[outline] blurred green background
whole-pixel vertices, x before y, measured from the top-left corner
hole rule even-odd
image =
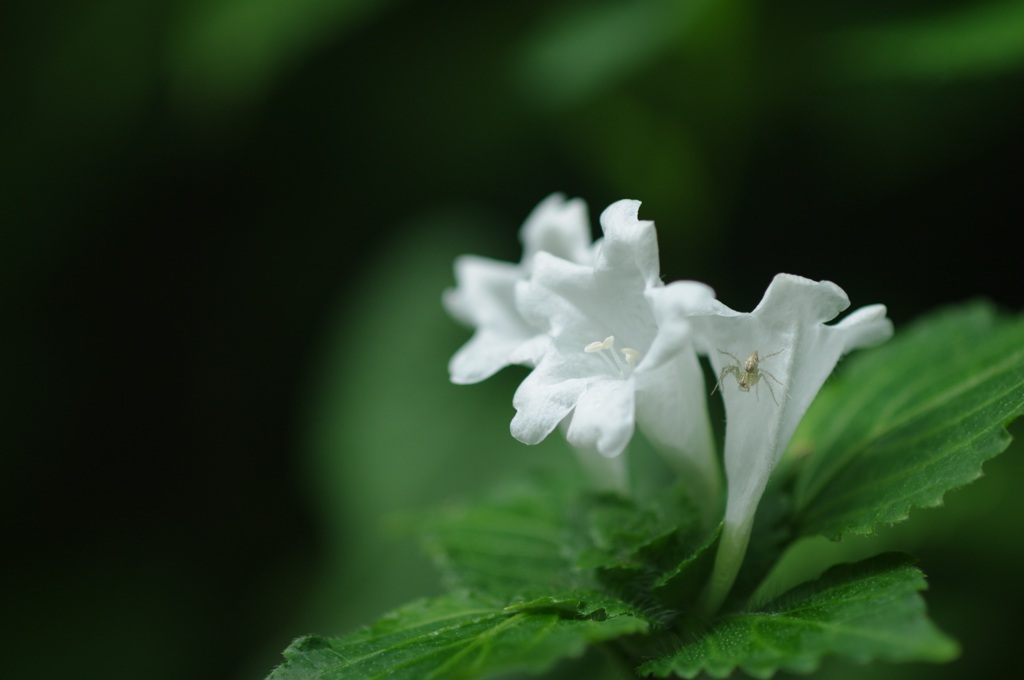
[[[457,388],[446,383],[446,361],[468,334],[445,317],[439,302],[454,256],[465,251],[515,261],[519,223],[540,199],[555,190],[587,199],[594,215],[619,197],[643,200],[641,216],[658,222],[665,277],[706,280],[732,308],[751,309],[776,271],[836,280],[858,305],[885,302],[898,325],[940,304],[984,295],[1015,311],[1024,307],[1019,261],[1024,208],[1024,2],[947,0],[770,3],[747,0],[519,2],[509,6],[457,0],[95,0],[50,4],[8,3],[0,17],[0,352],[5,678],[261,678],[294,635],[341,632],[439,584],[406,530],[408,517],[447,500],[469,497],[534,464],[572,464],[558,441],[528,449],[510,440],[511,393],[524,372],[510,369],[485,385]],[[936,621],[964,641],[964,658],[947,668],[893,667],[877,676],[954,678],[1020,664],[1011,630],[1022,607],[1021,451],[991,462],[994,473],[903,529],[933,581],[929,598]],[[830,665],[834,677],[864,672]]]

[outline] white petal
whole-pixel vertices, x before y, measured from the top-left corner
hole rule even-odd
[[[782,450],[787,445],[804,414],[842,356],[855,349],[875,345],[890,338],[893,332],[892,322],[885,317],[886,309],[883,305],[874,305],[856,310],[834,326],[818,325],[807,332],[803,339],[800,356],[795,356],[792,370],[789,378],[790,396],[783,418],[780,435]],[[776,456],[776,460],[782,455],[781,449]]]
[[[547,253],[539,253],[534,260],[533,272],[529,280],[518,282],[515,292],[515,300],[518,313],[535,327],[542,328],[549,333],[558,334],[567,326],[577,323],[583,312],[577,308],[594,297],[595,282],[593,268],[555,257]]]
[[[523,363],[531,365],[537,360],[544,345],[540,343],[537,336],[543,337],[539,329],[532,327],[519,313],[515,305],[515,287],[521,275],[518,266],[474,256],[463,256],[456,259],[455,272],[458,288],[446,290],[442,300],[452,316],[477,329],[472,338],[458,350],[449,363],[449,371],[452,382],[466,384],[482,381],[509,364]]]
[[[657,323],[657,334],[647,354],[638,366],[634,378],[637,385],[637,417],[640,427],[658,451],[664,455],[680,474],[691,481],[691,488],[705,508],[708,521],[718,522],[722,487],[721,467],[717,457],[708,417],[704,376],[697,357],[689,315],[696,312],[708,312],[714,301],[714,290],[699,282],[681,281],[662,287],[648,289],[645,294]]]
[[[634,379],[637,385],[637,418],[639,426],[656,450],[664,456],[688,482],[692,491],[704,507],[707,521],[718,523],[722,497],[722,471],[716,452],[708,416],[703,373],[694,350],[690,347],[681,352],[672,360],[658,365],[654,371],[637,370]]]
[[[663,287],[652,288],[644,292],[658,327],[658,333],[642,363],[644,370],[652,370],[669,361],[681,352],[688,351],[692,353],[693,337],[692,326],[688,317],[693,314],[709,311],[714,300],[714,290],[704,284],[692,281],[678,281]],[[703,382],[702,376],[698,382]]]
[[[534,256],[540,252],[546,252],[569,261],[584,263],[591,261],[591,229],[586,204],[580,198],[567,200],[563,194],[555,193],[543,200],[529,215],[521,228],[520,237],[524,249],[523,262],[528,268]]]
[[[868,347],[878,344],[887,340],[893,335],[893,326],[891,320],[886,318],[887,310],[885,306],[880,304],[876,304],[863,307],[851,313],[833,327],[837,329],[844,329],[844,353],[857,348]]]
[[[573,446],[578,459],[594,487],[599,491],[615,493],[625,497],[629,497],[629,477],[626,456],[622,455],[610,458],[601,454],[594,448],[589,447]],[[566,430],[570,424],[572,416],[570,416],[565,424]]]
[[[532,366],[536,364],[549,346],[550,340],[547,336],[537,335],[524,339],[520,337],[508,337],[485,328],[481,328],[452,356],[448,366],[450,380],[456,384],[473,384],[483,381],[507,366],[514,364]]]
[[[445,291],[443,301],[447,309],[455,318],[470,325],[497,324],[521,327],[523,323],[515,306],[514,291],[516,282],[522,278],[520,266],[477,256],[465,255],[455,259],[454,270],[457,288]]]
[[[653,289],[647,293],[659,319],[674,316],[686,316],[717,312],[720,308],[716,303],[715,292],[710,286],[696,281],[683,280],[674,282],[662,288]]]
[[[844,291],[831,282],[818,282],[782,273],[773,280],[760,304],[748,315],[727,310],[691,319],[715,370],[726,407],[725,467],[729,486],[725,523],[708,599],[711,609],[718,605],[729,590],[745,550],[757,506],[772,473],[802,417],[841,356],[852,349],[886,339],[891,333],[891,323],[884,318],[885,308],[877,305],[856,312],[835,326],[824,325],[850,304]],[[754,352],[758,353],[757,371],[748,376],[745,364],[753,360]],[[748,391],[740,390],[741,375],[748,382]]]
[[[545,334],[547,327],[543,322],[536,326],[521,314],[516,304],[516,286],[529,275],[532,260],[544,250],[574,260],[590,262],[594,258],[585,204],[577,199],[567,201],[563,195],[555,194],[542,201],[526,220],[521,231],[524,248],[523,260],[519,265],[473,256],[463,256],[456,259],[454,268],[457,286],[444,292],[443,303],[452,316],[466,325],[476,328],[476,334],[450,359],[449,370],[452,381],[458,383],[473,383],[487,378],[505,366],[512,364],[536,365],[550,343]]]
[[[790,274],[778,274],[773,279],[762,300],[751,314],[764,320],[780,321],[786,324],[810,324],[830,321],[849,306],[849,299],[845,292],[835,284],[829,281],[817,281]]]
[[[599,453],[609,458],[621,455],[632,437],[635,425],[635,411],[634,386],[631,380],[606,379],[593,381],[582,394],[577,402],[567,434],[567,439],[576,446],[596,448]]]
[[[451,381],[456,384],[472,384],[485,380],[509,364],[508,357],[520,345],[519,341],[509,341],[492,332],[481,329],[454,354],[449,362],[448,368]]]
[[[649,286],[631,258],[620,258],[620,265],[611,268],[589,267],[572,263],[541,253],[536,258],[528,289],[517,290],[517,302],[521,314],[536,324],[547,318],[549,331],[557,335],[561,330],[578,326],[580,318],[587,319],[586,333],[596,333],[584,343],[614,335],[620,347],[631,347],[645,354],[657,330],[653,315],[643,296]],[[617,242],[609,237],[604,242],[606,247]]]
[[[576,405],[589,382],[587,378],[575,376],[571,369],[547,355],[520,385],[513,397],[513,406],[518,410],[509,427],[514,438],[526,444],[537,444],[551,433]]]
[[[647,286],[661,285],[659,255],[654,222],[638,220],[640,202],[633,200],[620,200],[611,205],[601,214],[600,221],[604,235],[603,245],[598,256],[597,268],[601,270],[620,270],[638,273]]]

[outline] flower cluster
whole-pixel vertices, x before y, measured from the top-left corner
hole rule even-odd
[[[695,281],[661,282],[655,224],[638,218],[640,202],[625,199],[609,206],[599,217],[603,236],[592,244],[585,204],[556,194],[541,202],[522,227],[523,259],[518,265],[464,255],[455,263],[456,286],[443,297],[450,314],[476,329],[472,339],[453,356],[449,368],[453,383],[475,383],[515,363],[533,368],[514,395],[513,437],[527,444],[537,444],[559,426],[601,484],[626,493],[628,486],[622,456],[637,427],[688,480],[716,523],[721,516],[722,475],[708,420],[707,394],[720,390],[726,408],[724,519],[716,565],[706,597],[709,608],[716,608],[731,588],[747,545],[757,504],[800,419],[841,356],[854,349],[880,343],[893,333],[883,305],[864,306],[835,325],[825,325],[850,305],[847,296],[837,285],[781,273],[774,278],[759,305],[750,313],[735,312],[716,299],[713,289]],[[705,384],[698,356],[707,356],[719,381],[710,391]]]

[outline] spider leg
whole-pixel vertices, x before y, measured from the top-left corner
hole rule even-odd
[[[772,353],[765,355],[759,359],[762,361],[771,357],[773,357],[785,351],[785,347],[781,349],[776,351]]]
[[[716,350],[722,354],[723,354],[728,356],[734,360],[739,367],[742,363],[739,358],[734,355],[733,354],[720,349]]]
[[[771,373],[761,369],[760,373],[765,376],[769,377],[770,379],[775,381],[779,385],[784,387],[784,384]]]
[[[723,390],[725,389],[721,386],[725,376],[730,373],[738,375],[738,366],[725,366],[720,373],[719,378],[715,386],[712,391],[712,396],[716,390]]]
[[[769,381],[764,381],[768,388],[775,404],[779,407],[779,403],[777,399],[774,394],[774,391]],[[761,375],[766,375],[777,382],[781,385],[782,383],[769,373],[764,371],[760,371]]]

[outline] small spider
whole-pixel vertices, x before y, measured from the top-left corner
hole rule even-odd
[[[718,389],[722,389],[722,383],[726,375],[733,375],[737,382],[739,389],[744,392],[749,392],[752,387],[756,387],[762,377],[766,377],[783,387],[783,383],[770,372],[759,368],[759,362],[779,354],[784,350],[779,350],[760,359],[757,350],[753,351],[747,359],[741,362],[739,358],[729,352],[719,349],[719,352],[732,358],[736,362],[723,368],[712,394]],[[766,380],[765,383],[768,387],[774,402],[779,405],[770,382]],[[755,389],[755,395],[759,394]]]

